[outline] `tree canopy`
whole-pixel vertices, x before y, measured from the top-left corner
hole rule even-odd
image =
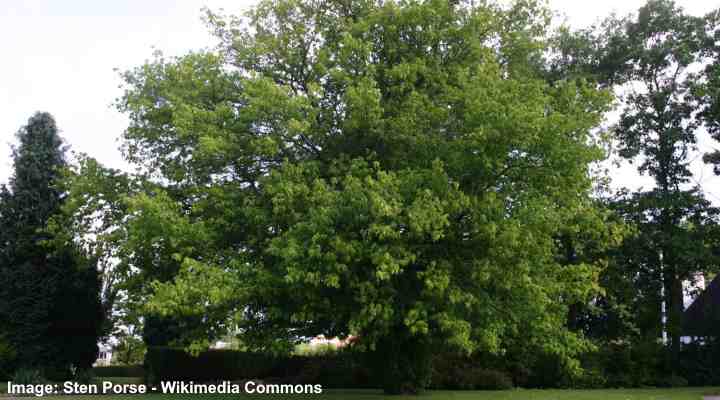
[[[604,157],[602,136],[595,131],[610,105],[611,94],[582,79],[547,79],[544,57],[549,45],[549,11],[531,2],[517,2],[512,7],[464,2],[287,1],[261,2],[243,19],[207,13],[207,21],[222,43],[218,52],[201,52],[170,59],[160,57],[124,74],[125,92],[116,105],[131,118],[122,145],[127,158],[138,165],[148,183],[145,191],[121,198],[126,210],[120,243],[148,312],[203,321],[183,330],[174,341],[199,348],[234,324],[240,325],[244,340],[250,347],[281,351],[294,341],[319,334],[331,336],[357,335],[366,350],[407,349],[386,362],[386,375],[397,377],[389,391],[411,391],[426,384],[426,367],[405,366],[401,358],[415,352],[419,363],[433,345],[469,352],[480,350],[502,353],[521,336],[523,345],[560,356],[572,370],[574,355],[588,347],[581,335],[566,329],[568,307],[595,295],[602,257],[567,263],[561,256],[560,237],[576,236],[578,253],[589,240],[600,250],[615,243],[620,235],[603,224],[608,214],[591,199],[590,165]]]

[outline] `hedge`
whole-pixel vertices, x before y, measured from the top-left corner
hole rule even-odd
[[[666,348],[656,343],[615,344],[602,346],[596,352],[585,354],[581,358],[584,374],[570,376],[560,357],[538,354],[523,360],[507,356],[503,357],[477,353],[471,357],[451,354],[436,354],[433,358],[433,369],[430,387],[436,389],[461,389],[489,390],[506,389],[513,386],[549,388],[553,387],[582,388],[659,386],[720,385],[720,342],[703,345],[684,345],[677,371],[668,368]],[[346,350],[329,354],[277,357],[265,354],[228,350],[210,350],[193,357],[180,349],[164,347],[149,347],[145,360],[146,382],[154,384],[161,380],[208,381],[261,379],[267,382],[303,384],[320,384],[327,388],[360,388],[379,387],[373,381],[364,354]],[[138,376],[142,370],[138,366],[130,367],[101,367],[94,370],[97,376]]]
[[[144,369],[142,365],[130,365],[126,366],[104,366],[94,367],[92,371],[96,377],[144,377],[145,373]]]
[[[272,379],[284,382],[321,384],[328,388],[355,387],[369,387],[369,375],[351,353],[344,353],[314,356],[285,356],[281,357],[264,354],[229,350],[211,350],[200,353],[196,358],[181,349],[166,347],[150,347],[146,353],[145,364],[145,381],[154,385],[161,381],[179,380],[200,382],[207,381],[260,379],[267,380]]]

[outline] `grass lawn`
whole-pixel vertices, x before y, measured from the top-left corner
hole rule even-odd
[[[645,389],[572,390],[527,390],[521,389],[506,391],[430,391],[420,396],[385,396],[378,390],[327,390],[321,395],[172,395],[163,395],[159,394],[118,396],[105,395],[101,396],[61,396],[52,398],[68,400],[78,399],[83,400],[141,400],[204,399],[208,398],[218,400],[243,399],[295,399],[300,400],[322,398],[328,400],[406,400],[410,399],[429,400],[701,400],[704,395],[720,395],[720,388],[703,388]],[[118,383],[140,383],[140,378],[97,378]],[[0,393],[6,393],[6,382],[0,382]]]
[[[720,394],[720,388],[681,388],[677,389],[629,389],[607,390],[517,390],[495,392],[479,391],[430,391],[418,397],[410,396],[383,396],[380,391],[368,390],[328,390],[320,395],[256,395],[252,396],[242,395],[177,395],[173,396],[156,394],[141,396],[69,396],[54,397],[55,399],[108,400],[136,400],[203,399],[229,400],[246,398],[253,399],[312,399],[323,398],[327,400],[407,400],[411,399],[430,400],[701,400],[703,395]]]

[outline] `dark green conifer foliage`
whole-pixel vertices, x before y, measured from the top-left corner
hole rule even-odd
[[[59,211],[63,196],[56,186],[66,165],[64,146],[53,118],[49,113],[36,113],[17,134],[19,146],[13,149],[14,173],[7,186],[0,187],[0,312],[0,316],[9,340],[17,352],[16,367],[31,367],[67,374],[72,366],[85,369],[93,363],[97,354],[97,341],[102,314],[99,304],[99,284],[96,269],[82,258],[71,243],[56,243],[45,228],[50,218]]]

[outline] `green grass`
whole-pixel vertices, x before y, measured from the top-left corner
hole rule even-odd
[[[472,391],[430,391],[418,397],[412,396],[383,396],[380,391],[370,390],[328,390],[321,395],[257,395],[253,396],[241,395],[176,395],[172,396],[155,394],[140,396],[63,396],[54,398],[69,400],[75,399],[84,400],[140,400],[203,399],[208,398],[218,400],[243,399],[297,399],[297,400],[322,398],[328,400],[408,400],[412,399],[427,400],[701,400],[703,395],[720,394],[720,388],[680,388],[678,389],[629,389],[607,390],[517,390],[494,392]]]
[[[647,389],[576,390],[525,390],[521,389],[495,392],[489,391],[430,391],[420,396],[384,396],[380,391],[372,390],[327,390],[321,395],[172,395],[153,394],[141,396],[113,396],[109,395],[97,396],[62,396],[53,398],[68,400],[136,400],[211,399],[219,400],[242,399],[295,399],[299,400],[320,398],[328,400],[406,400],[410,399],[427,400],[701,400],[703,395],[720,395],[720,388],[707,388]],[[141,382],[140,378],[98,378],[120,384],[137,384]],[[0,393],[6,393],[6,382],[0,382]]]

